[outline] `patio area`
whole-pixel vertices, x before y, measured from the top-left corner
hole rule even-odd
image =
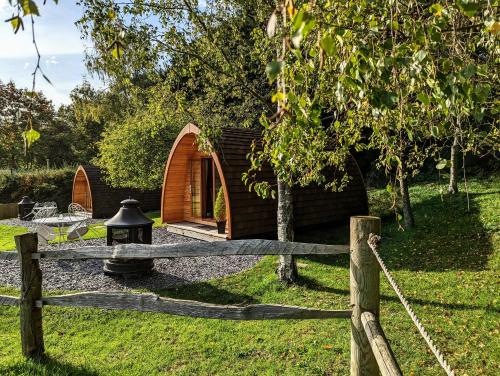
[[[129,279],[117,276],[110,276],[103,273],[103,260],[71,261],[46,261],[40,264],[44,275],[43,286],[44,290],[103,291],[110,291],[140,289],[146,289],[150,290],[170,288],[201,281],[205,281],[241,272],[254,266],[262,258],[259,256],[228,256],[224,257],[198,257],[163,259],[154,260],[154,268],[151,274],[142,277]],[[17,261],[3,261],[0,265],[0,286],[20,287],[19,265]],[[195,242],[194,239],[172,233],[163,227],[153,229],[152,244],[158,244]],[[106,238],[99,238],[75,242],[62,243],[62,248],[69,248],[102,245],[106,244]],[[45,250],[58,249],[58,245],[52,243],[39,248]],[[24,225],[26,221],[11,220],[11,223],[17,221],[18,224]],[[1,224],[7,221],[0,221]]]
[[[215,223],[213,226],[209,225],[183,221],[184,222],[178,222],[167,225],[167,230],[171,233],[188,237],[195,239],[207,241],[223,241],[227,240],[227,234],[219,234],[215,225]]]

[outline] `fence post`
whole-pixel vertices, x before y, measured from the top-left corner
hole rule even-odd
[[[367,243],[368,237],[371,232],[380,236],[381,224],[380,218],[368,216],[355,216],[350,218],[350,247],[351,251],[350,264],[350,299],[353,312],[351,322],[351,376],[364,376],[379,375],[379,370],[376,360],[371,350],[370,344],[364,331],[361,319],[361,314],[365,311],[371,312],[378,318],[379,314],[380,292],[379,266]]]
[[[16,246],[20,265],[21,277],[20,318],[20,323],[22,347],[23,356],[35,358],[43,354],[44,350],[42,323],[42,308],[35,307],[35,302],[41,299],[42,295],[42,275],[39,264],[39,260],[32,259],[32,254],[37,252],[38,241],[36,233],[27,233],[15,237]]]

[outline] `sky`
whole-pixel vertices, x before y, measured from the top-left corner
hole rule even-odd
[[[69,95],[70,91],[86,79],[97,87],[102,87],[101,83],[87,72],[84,63],[84,52],[91,44],[80,39],[80,33],[74,23],[82,14],[82,9],[76,5],[74,0],[61,0],[56,6],[53,1],[47,1],[46,6],[42,5],[43,1],[37,1],[41,16],[35,18],[35,29],[37,42],[41,56],[41,66],[53,85],[48,84],[39,74],[36,84],[36,91],[42,91],[57,106],[70,103]],[[31,29],[28,17],[24,19],[25,30],[14,34],[11,25],[3,21],[13,15],[7,0],[0,0],[0,80],[4,82],[14,81],[18,87],[31,89],[32,75],[36,62],[36,56],[31,37]]]

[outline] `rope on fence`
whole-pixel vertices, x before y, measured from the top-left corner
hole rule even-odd
[[[454,376],[455,372],[449,365],[441,351],[436,346],[428,333],[413,310],[389,271],[388,270],[378,252],[381,239],[381,237],[371,233],[368,240],[368,244],[379,264],[381,269],[387,278],[391,286],[394,290],[396,294],[423,338],[448,376]]]

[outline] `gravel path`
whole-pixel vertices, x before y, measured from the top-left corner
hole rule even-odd
[[[259,256],[227,256],[223,257],[190,257],[171,259],[161,259],[155,260],[155,267],[153,273],[144,277],[133,279],[125,279],[121,277],[113,277],[105,275],[102,270],[103,260],[71,261],[62,260],[56,261],[44,261],[40,262],[43,275],[43,288],[47,290],[75,290],[88,291],[92,290],[109,291],[136,289],[156,289],[169,288],[191,283],[220,277],[240,272],[254,266],[260,258]],[[19,265],[17,261],[1,261],[0,266],[0,286],[20,287]],[[191,242],[196,240],[170,233],[164,228],[153,229],[153,244]],[[93,239],[76,244],[83,245],[105,245],[105,239]],[[25,225],[30,223],[17,220],[17,225]],[[44,249],[56,249],[55,246],[48,246]],[[1,224],[8,224],[0,220]]]

